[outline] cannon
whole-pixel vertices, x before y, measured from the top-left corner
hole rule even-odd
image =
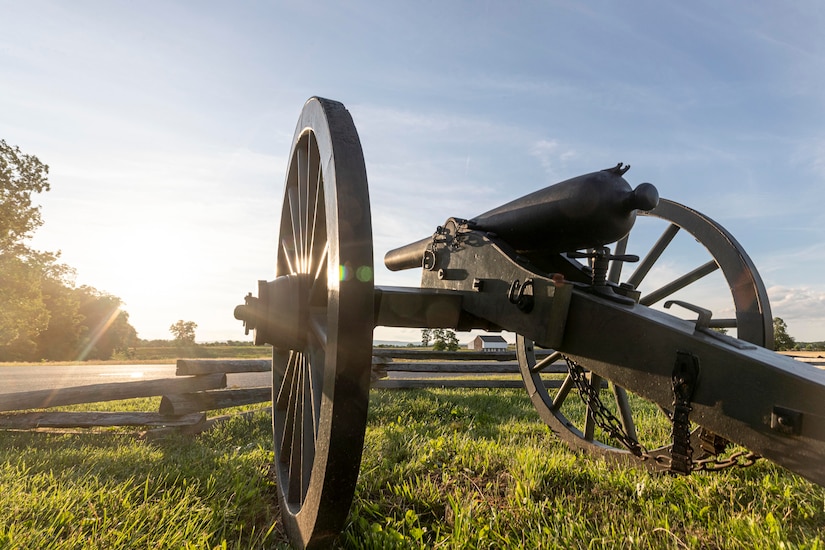
[[[288,163],[278,239],[275,279],[258,281],[257,297],[249,293],[234,314],[254,336],[255,343],[273,345],[273,436],[277,489],[284,527],[295,547],[322,547],[335,539],[347,518],[358,476],[368,409],[373,329],[377,326],[514,332],[519,369],[530,397],[544,422],[573,449],[678,474],[745,464],[762,456],[820,485],[825,485],[825,372],[772,352],[773,326],[767,293],[753,263],[733,236],[709,217],[662,197],[649,182],[632,187],[624,178],[628,167],[621,164],[562,182],[472,218],[450,218],[427,237],[387,252],[384,263],[390,270],[421,269],[420,288],[382,287],[374,285],[371,216],[364,158],[352,117],[341,103],[316,97],[306,101],[297,123]],[[695,268],[644,289],[659,260],[680,233],[691,236],[709,258]],[[711,276],[719,279],[731,305],[728,317],[715,318],[712,310],[682,295]],[[639,399],[658,405],[670,426],[667,441],[653,441],[638,429],[632,404]],[[627,253],[638,220],[654,221],[664,228],[642,257]],[[556,389],[543,384],[544,371],[556,361],[565,361],[568,371]],[[583,403],[588,413],[581,420],[567,411]],[[725,452],[731,443],[744,450]]]

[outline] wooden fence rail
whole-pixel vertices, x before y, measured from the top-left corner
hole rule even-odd
[[[169,392],[180,393],[201,391],[226,387],[226,375],[222,373],[215,373],[207,376],[201,376],[100,384],[5,394],[0,401],[0,411],[7,411],[48,408],[52,407],[146,397],[153,397]]]
[[[0,429],[19,429],[112,426],[134,426],[180,428],[190,432],[208,428],[215,420],[206,418],[209,411],[271,401],[271,387],[227,389],[227,374],[271,371],[271,360],[178,359],[176,366],[176,378],[91,385],[5,394],[0,402]],[[519,371],[513,352],[440,352],[379,348],[373,352],[373,387],[380,389],[394,389],[440,387],[479,388],[517,388],[522,386],[521,380],[512,377]],[[60,406],[158,396],[162,397],[158,412],[78,412],[32,411]],[[509,375],[508,379],[494,379],[490,375]],[[560,380],[551,380],[547,385],[557,385]],[[558,372],[567,372],[563,367]]]

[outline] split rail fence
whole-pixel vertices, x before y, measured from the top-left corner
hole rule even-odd
[[[0,428],[17,430],[130,426],[146,428],[156,435],[170,430],[197,434],[232,415],[208,416],[211,411],[271,401],[271,386],[247,388],[227,388],[227,374],[271,371],[271,360],[212,360],[178,359],[175,378],[100,384],[5,394],[0,397]],[[437,352],[388,348],[378,348],[373,351],[373,387],[377,389],[402,389],[443,387],[458,388],[520,388],[523,382],[511,376],[519,374],[514,352]],[[162,396],[157,412],[61,411],[47,410],[56,407]],[[564,365],[554,365],[550,371],[566,372]],[[559,380],[550,380],[547,385],[559,384]]]

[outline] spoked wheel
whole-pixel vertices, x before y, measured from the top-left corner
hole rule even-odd
[[[614,255],[633,253],[629,245],[638,239],[641,258],[628,277],[622,277],[622,262],[612,262],[607,277],[613,283],[628,283],[641,292],[640,304],[660,308],[667,300],[678,299],[716,312],[729,313],[729,318],[712,319],[711,327],[723,331],[735,331],[735,337],[765,347],[773,346],[773,324],[766,290],[750,259],[736,240],[716,222],[685,206],[663,199],[653,211],[641,213],[631,234],[614,244]],[[530,397],[544,422],[573,449],[620,461],[637,461],[627,447],[627,440],[641,443],[650,458],[644,463],[654,469],[665,469],[670,452],[666,417],[667,411],[658,411],[646,401],[586,370],[587,364],[580,365],[585,369],[584,387],[577,385],[571,373],[550,375],[552,364],[564,358],[560,352],[553,352],[537,361],[533,342],[518,334],[516,345],[520,370]],[[596,394],[612,415],[614,424],[620,427],[621,438],[628,438],[624,443],[601,427],[589,405],[579,397],[579,387],[588,393]],[[702,446],[698,428],[691,436],[695,459],[722,451],[719,442],[708,438]],[[669,249],[694,263],[685,268],[667,253]],[[546,390],[544,380],[553,376],[560,379],[558,389]],[[651,421],[650,409],[659,419]]]
[[[296,127],[287,173],[278,242],[276,280],[259,283],[259,306],[265,311],[256,322],[256,339],[273,344],[273,413],[275,464],[278,494],[284,525],[294,547],[328,546],[341,530],[349,510],[358,478],[368,406],[374,308],[373,255],[368,190],[362,150],[352,119],[341,103],[313,97],[305,104]]]

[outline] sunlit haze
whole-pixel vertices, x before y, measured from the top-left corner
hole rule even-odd
[[[52,190],[38,198],[45,222],[31,244],[41,250],[62,251],[61,260],[77,270],[77,281],[121,297],[140,338],[171,338],[168,326],[180,319],[196,321],[198,341],[249,339],[231,313],[259,280],[273,277],[284,173],[296,120],[306,99],[316,94],[343,102],[351,112],[362,141],[370,186],[377,285],[416,286],[420,273],[390,273],[381,262],[386,250],[427,236],[450,216],[470,217],[557,181],[624,162],[633,165],[625,177],[633,185],[654,182],[661,195],[695,208],[723,224],[747,249],[768,287],[775,316],[783,317],[796,340],[825,341],[825,4],[812,0],[791,3],[747,2],[436,2],[65,2],[3,2],[0,41],[0,138],[49,165]],[[419,331],[378,329],[376,339],[415,341]]]

